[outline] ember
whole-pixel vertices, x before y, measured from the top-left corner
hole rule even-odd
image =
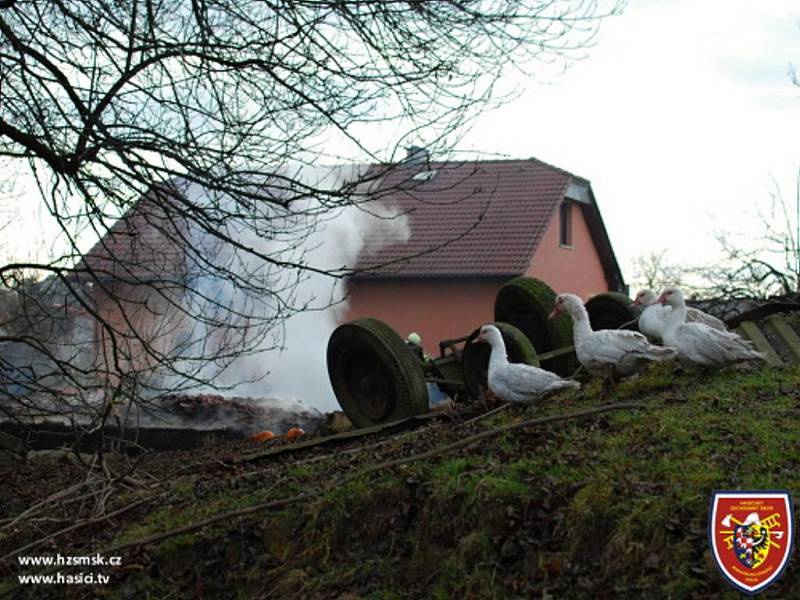
[[[129,440],[136,446],[154,449],[191,448],[207,443],[208,439],[239,439],[248,437],[254,442],[263,442],[280,436],[289,441],[309,431],[315,433],[324,425],[325,415],[296,401],[289,401],[272,398],[227,397],[215,394],[172,394],[151,401],[125,418],[118,414],[119,420],[107,423],[102,436],[93,428],[92,421],[75,413],[75,421],[69,422],[62,417],[30,419],[19,413],[16,419],[0,419],[0,429],[23,440],[33,449],[55,448],[75,441],[75,434],[83,429],[78,445],[84,451],[93,451],[102,440]]]
[[[306,432],[302,429],[297,427],[293,427],[288,430],[284,436],[287,439],[294,439],[298,437],[303,436]]]
[[[262,431],[254,434],[249,437],[252,442],[258,443],[270,440],[276,438],[275,434],[271,431],[267,430],[268,431]]]
[[[318,410],[308,408],[297,402],[290,402],[269,398],[228,397],[212,394],[174,394],[163,397],[156,405],[152,405],[146,409],[146,414],[161,426],[170,426],[195,429],[224,428],[238,431],[245,435],[250,435],[267,432],[287,433],[287,437],[296,437],[305,433],[301,426],[315,432],[325,419]]]

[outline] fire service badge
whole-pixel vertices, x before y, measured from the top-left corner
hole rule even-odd
[[[745,593],[753,595],[762,591],[779,577],[789,561],[792,547],[794,526],[792,501],[788,491],[717,491],[712,498],[709,521],[709,541],[714,561],[724,578],[731,584]]]

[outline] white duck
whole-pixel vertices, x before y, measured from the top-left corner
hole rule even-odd
[[[491,351],[488,368],[488,386],[492,393],[503,401],[526,404],[530,404],[551,393],[570,388],[577,388],[581,385],[574,380],[563,379],[554,373],[531,365],[514,363],[509,363],[505,345],[502,335],[498,328],[492,325],[485,325],[481,327],[480,333],[476,340],[488,343],[491,347]]]
[[[661,340],[662,332],[666,324],[666,319],[671,311],[670,307],[658,303],[655,293],[648,289],[638,292],[633,302],[633,306],[641,306],[643,309],[638,318],[638,330],[652,340]]]
[[[639,330],[651,339],[661,340],[663,330],[667,323],[667,319],[672,310],[670,306],[660,304],[653,290],[646,289],[641,291],[636,296],[633,305],[645,307],[639,317],[638,324]],[[727,327],[723,321],[696,308],[687,307],[686,321],[700,323],[721,331],[727,331]]]
[[[592,330],[587,312],[580,298],[572,294],[560,294],[556,299],[555,307],[550,315],[550,319],[565,311],[573,318],[573,339],[578,360],[590,373],[612,380],[624,376],[631,375],[641,370],[651,362],[668,360],[676,356],[675,350],[650,344],[645,336],[640,333],[626,330]]]
[[[686,322],[687,309],[682,291],[676,287],[669,287],[663,291],[658,302],[672,307],[672,311],[668,318],[662,336],[665,344],[676,349],[681,360],[702,367],[721,367],[738,362],[750,360],[764,360],[765,356],[753,348],[749,343],[733,332],[717,330],[702,323],[692,323]]]

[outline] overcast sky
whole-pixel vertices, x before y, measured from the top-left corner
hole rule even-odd
[[[623,15],[605,22],[590,55],[548,85],[528,84],[526,93],[514,103],[483,117],[465,140],[469,148],[520,157],[533,156],[590,179],[619,260],[628,280],[632,277],[631,263],[637,256],[666,247],[675,262],[700,262],[716,253],[715,231],[746,231],[752,239],[759,231],[756,207],[769,211],[773,176],[793,204],[800,157],[800,89],[790,83],[790,64],[800,65],[800,4],[795,0],[632,0]]]
[[[793,202],[796,173],[800,165],[800,90],[789,81],[790,63],[800,65],[800,3],[794,0],[632,0],[623,15],[603,22],[596,46],[562,75],[545,82],[519,78],[509,83],[525,87],[523,95],[501,109],[482,115],[459,149],[517,158],[535,157],[590,179],[626,279],[633,279],[632,261],[638,256],[668,247],[672,261],[698,263],[713,259],[718,249],[713,237],[716,231],[744,231],[753,239],[759,231],[755,208],[768,210],[772,176]],[[27,226],[0,234],[7,242],[53,238]]]

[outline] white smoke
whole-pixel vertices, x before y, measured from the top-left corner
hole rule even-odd
[[[223,388],[226,395],[279,399],[287,406],[297,400],[302,407],[328,411],[338,409],[338,404],[329,381],[326,364],[327,341],[347,310],[345,282],[320,273],[278,268],[232,246],[198,238],[197,245],[213,248],[214,264],[252,277],[291,299],[293,307],[306,307],[303,311],[277,321],[278,325],[272,334],[258,340],[254,352],[237,357],[220,372],[218,363],[197,366],[198,379],[209,378],[215,389]],[[373,203],[361,207],[353,206],[327,211],[314,198],[301,200],[292,206],[292,215],[280,215],[270,219],[270,232],[248,227],[228,230],[227,234],[246,248],[288,262],[305,264],[321,271],[336,271],[356,264],[367,234],[388,243],[407,240],[409,235],[407,219],[386,206]],[[209,315],[216,303],[265,318],[280,317],[284,309],[276,297],[258,294],[256,285],[252,294],[233,287],[227,279],[202,273],[195,285],[207,299],[187,308],[189,313]],[[335,190],[359,177],[364,171],[359,167],[293,169],[290,176],[301,179],[311,187]],[[197,355],[223,354],[233,344],[249,340],[233,338],[222,345],[201,321],[194,324],[189,339],[176,344],[184,349],[193,345]],[[194,202],[219,207],[222,215],[229,207],[230,198],[212,197],[195,186],[186,193]],[[306,229],[311,232],[300,240],[286,231]]]

